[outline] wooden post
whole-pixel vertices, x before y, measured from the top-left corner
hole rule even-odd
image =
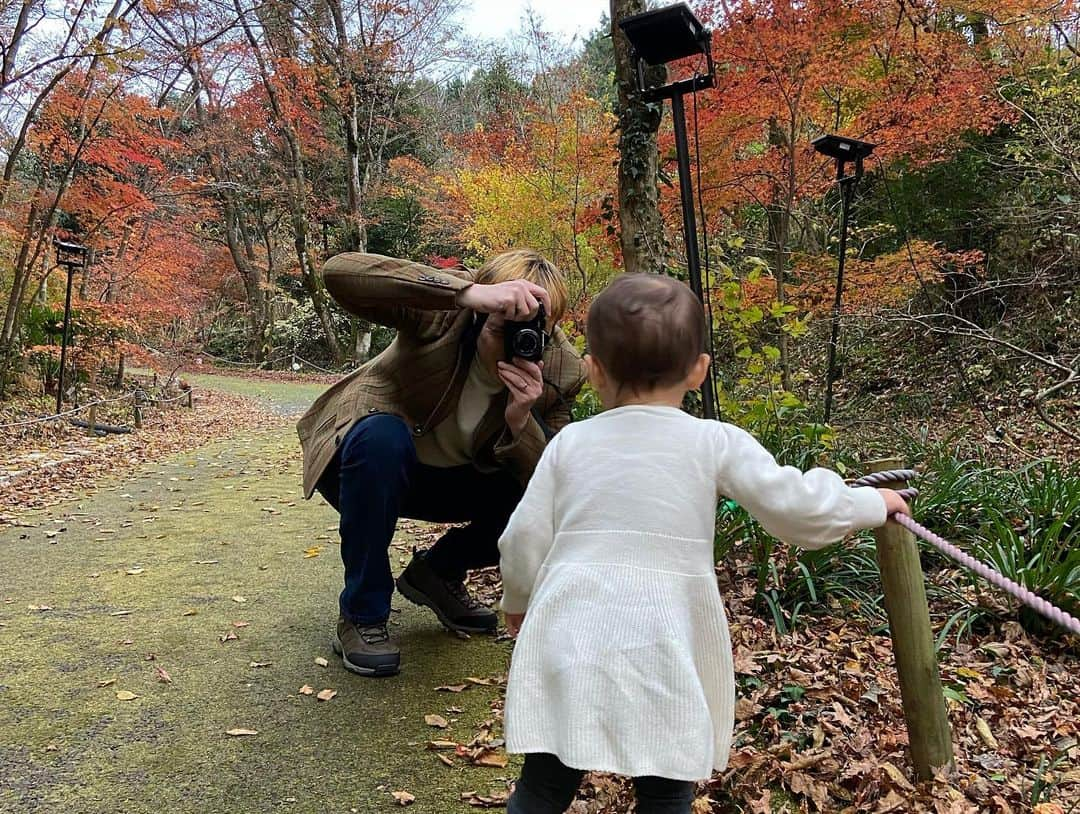
[[[899,679],[904,715],[908,731],[910,752],[918,777],[923,780],[932,779],[936,771],[944,767],[953,768],[953,747],[936,654],[918,548],[914,536],[900,525],[891,521],[873,532],[876,542],[876,556],[880,571]],[[868,462],[868,472],[876,472],[904,468],[899,458]],[[900,481],[883,485],[889,488],[904,488],[907,484]]]
[[[142,413],[141,406],[136,402],[133,406],[133,410],[134,414],[133,418],[134,422],[134,426],[137,430],[142,428]]]
[[[152,385],[157,388],[158,382],[158,375],[156,369],[152,371]]]
[[[91,403],[89,406],[88,423],[87,421],[88,431],[88,435],[96,437],[96,417],[97,407],[96,403]]]
[[[187,407],[190,409],[194,409],[193,398],[193,389],[187,389]]]

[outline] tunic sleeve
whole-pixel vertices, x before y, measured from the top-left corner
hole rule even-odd
[[[546,447],[529,482],[522,499],[511,516],[507,526],[499,541],[500,561],[503,588],[502,609],[509,613],[524,613],[539,571],[554,543],[554,510],[557,448],[560,435],[556,436]]]
[[[717,457],[717,491],[745,507],[771,535],[787,543],[807,548],[820,548],[837,541],[856,530],[884,525],[886,518],[885,503],[877,490],[871,487],[851,488],[834,472],[818,467],[805,473],[794,467],[779,465],[773,456],[747,432],[728,424],[717,424],[715,437]]]

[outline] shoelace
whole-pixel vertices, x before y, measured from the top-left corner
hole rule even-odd
[[[360,636],[367,644],[371,645],[384,643],[389,640],[389,634],[386,626],[373,626],[369,627],[358,627],[358,631]]]
[[[476,610],[482,607],[481,603],[467,591],[463,582],[447,580],[445,583],[447,590],[469,610]]]

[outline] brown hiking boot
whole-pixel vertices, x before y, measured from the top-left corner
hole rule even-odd
[[[359,675],[376,677],[393,676],[399,672],[400,660],[400,649],[390,638],[386,624],[372,625],[357,625],[339,615],[332,645],[335,653],[342,656],[344,668]]]
[[[426,562],[422,553],[414,553],[412,560],[396,582],[396,586],[403,596],[416,604],[431,608],[444,626],[451,630],[472,633],[489,633],[496,631],[498,615],[469,594],[462,582],[455,580],[446,580],[437,575]]]

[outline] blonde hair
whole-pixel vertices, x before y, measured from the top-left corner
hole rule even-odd
[[[522,279],[539,285],[547,291],[551,302],[551,312],[548,316],[552,324],[558,324],[563,318],[567,308],[569,294],[565,277],[557,267],[537,252],[530,249],[514,249],[502,253],[492,258],[479,269],[474,281],[480,284],[493,284]]]

